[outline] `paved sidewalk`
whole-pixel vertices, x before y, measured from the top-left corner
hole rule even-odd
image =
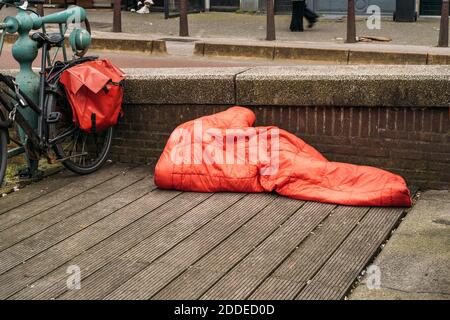
[[[190,36],[200,38],[218,38],[251,39],[260,40],[265,38],[266,16],[262,14],[246,14],[213,12],[189,15]],[[407,44],[435,46],[438,39],[439,19],[433,18],[420,18],[418,22],[412,23],[394,23],[389,15],[382,19],[381,30],[368,30],[363,16],[357,19],[357,36],[382,36],[392,38],[392,44]],[[346,25],[345,16],[335,16],[321,17],[320,22],[313,28],[301,33],[289,31],[290,15],[276,15],[277,39],[284,41],[337,42],[342,43],[345,36]],[[154,13],[143,15],[127,12],[123,12],[122,17],[123,31],[126,33],[143,34],[154,37],[178,36],[178,18],[165,20],[163,13]],[[110,32],[112,28],[112,11],[108,9],[93,9],[87,11],[93,30]],[[7,15],[16,14],[12,8],[0,10],[0,19]],[[61,10],[45,8],[46,14]]]
[[[380,289],[368,289],[365,283],[366,279],[359,285],[350,297],[352,299],[441,299],[450,300],[450,193],[447,189],[443,191],[428,191],[424,192],[417,203],[396,231],[374,263],[381,270]]]

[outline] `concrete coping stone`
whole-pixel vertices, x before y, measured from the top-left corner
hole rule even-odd
[[[282,67],[220,68],[177,68],[125,69],[129,76],[126,82],[126,93],[125,102],[131,104],[182,104],[255,105],[340,106],[368,107],[373,106],[406,107],[450,107],[450,66],[389,66],[385,65],[355,66],[348,65],[324,66],[314,66]]]
[[[382,65],[360,66],[343,65],[339,66],[308,65],[295,67],[255,67],[207,68],[146,68],[124,69],[127,74],[124,103],[134,105],[152,104],[183,105],[212,105],[275,106],[337,106],[370,107],[375,106],[398,107],[450,107],[450,66],[392,66]],[[5,74],[15,75],[18,70],[1,70]]]
[[[287,67],[263,67],[253,68],[238,75],[236,89],[237,103],[247,105],[297,105],[312,106],[317,105],[324,106],[328,105],[337,106],[387,106],[396,107],[409,106],[426,107],[439,106],[448,107],[450,103],[450,66],[409,66],[401,65],[397,66],[377,65],[365,66],[361,65],[355,66],[350,65],[346,66],[309,66]]]
[[[151,104],[234,104],[236,100],[235,93],[235,76],[248,68],[234,67],[230,68],[175,68],[123,69],[129,75],[125,83],[126,87],[125,103],[136,104],[140,104],[144,103]]]

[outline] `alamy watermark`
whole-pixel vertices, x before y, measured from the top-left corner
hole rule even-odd
[[[371,5],[367,7],[366,13],[371,15],[367,18],[366,22],[366,25],[369,30],[380,30],[381,28],[381,8],[377,5]]]
[[[252,127],[242,128],[230,128],[226,129],[214,128],[209,128],[203,130],[202,120],[195,120],[194,123],[193,131],[183,128],[178,128],[171,134],[170,141],[176,144],[170,153],[171,160],[174,164],[179,165],[185,164],[228,165],[257,165],[260,171],[260,175],[272,175],[278,173],[279,165],[280,129],[273,127],[264,127],[256,128]]]
[[[367,289],[380,289],[381,287],[381,270],[379,266],[375,265],[371,265],[367,268],[366,273],[366,277],[365,281]]]
[[[67,267],[66,273],[70,275],[69,276],[66,281],[66,285],[69,290],[80,290],[81,288],[81,270],[79,266],[77,265],[71,265]]]

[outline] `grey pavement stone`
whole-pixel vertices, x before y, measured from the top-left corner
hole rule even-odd
[[[450,204],[448,191],[426,191],[401,224],[373,264],[381,268],[381,289],[369,289],[365,283],[366,279],[356,288],[349,299],[450,299]]]
[[[429,190],[422,194],[421,197],[422,200],[432,200],[439,201],[450,202],[450,190]]]

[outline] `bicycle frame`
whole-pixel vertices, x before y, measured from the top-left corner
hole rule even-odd
[[[62,94],[58,85],[60,76],[63,71],[70,67],[83,62],[98,59],[95,56],[79,58],[68,62],[59,62],[52,66],[47,68],[48,56],[48,51],[47,44],[43,44],[42,51],[39,90],[39,104],[37,107],[30,98],[16,87],[14,91],[9,85],[10,92],[2,92],[14,100],[16,105],[12,106],[0,95],[0,108],[3,107],[5,112],[9,115],[13,114],[13,118],[6,121],[0,122],[0,129],[10,127],[12,120],[23,129],[29,140],[32,147],[41,154],[48,154],[49,148],[74,133],[78,129],[74,126],[55,137],[51,137],[49,127],[48,118],[56,103],[57,98]],[[34,130],[20,112],[17,112],[17,108],[25,108],[28,107],[38,116],[38,129]],[[25,146],[21,145],[18,147],[8,150],[8,159],[27,152]]]
[[[18,97],[15,90],[16,88],[12,87],[11,84],[5,83],[8,87],[8,91],[2,91],[0,94],[0,108],[3,114],[8,115],[8,119],[2,122],[0,126],[0,130],[6,130],[11,126],[13,122],[17,123],[26,133],[29,137],[30,141],[37,143],[39,138],[35,131],[31,127],[28,123],[24,118],[20,112],[16,112],[18,108],[30,107],[31,110],[40,116],[41,112],[39,109],[24,93],[20,92],[20,97]],[[21,154],[25,152],[24,145],[13,149],[8,150],[8,158]],[[10,141],[9,132],[8,133],[8,141]],[[13,104],[7,102],[12,100]],[[6,96],[8,99],[7,101]]]
[[[48,148],[49,141],[49,137],[47,120],[49,115],[47,111],[53,109],[46,107],[56,101],[57,88],[52,92],[45,80],[45,61],[50,65],[55,61],[61,47],[64,60],[67,63],[67,54],[65,45],[58,46],[52,60],[48,49],[43,47],[41,70],[39,75],[33,72],[31,66],[38,53],[37,42],[29,37],[29,31],[41,29],[46,34],[46,24],[57,24],[59,28],[59,33],[64,37],[70,23],[76,23],[75,28],[70,32],[69,42],[75,56],[81,56],[85,54],[90,43],[90,32],[79,27],[78,23],[84,22],[89,30],[85,9],[75,6],[63,11],[41,17],[35,12],[27,8],[25,4],[19,7],[19,0],[0,0],[0,4],[15,7],[19,10],[15,17],[6,17],[0,24],[0,53],[3,43],[5,32],[12,34],[17,33],[18,39],[13,46],[13,56],[20,65],[20,72],[16,75],[16,80],[22,94],[18,94],[19,102],[22,96],[26,103],[20,103],[20,112],[15,113],[17,106],[5,111],[9,114],[13,111],[14,117],[21,130],[19,130],[20,139],[25,146],[21,146],[8,152],[8,158],[25,152],[30,171],[33,175],[37,170],[37,152],[43,155]],[[35,154],[30,154],[30,151],[35,151]],[[45,92],[49,89],[50,93]]]

